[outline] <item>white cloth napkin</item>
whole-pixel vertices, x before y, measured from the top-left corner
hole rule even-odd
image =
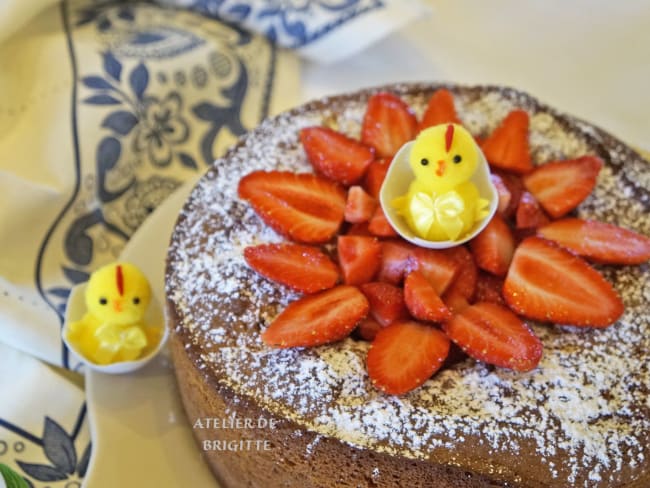
[[[60,341],[60,330],[70,289],[86,279],[94,269],[119,257],[121,249],[146,218],[182,182],[204,171],[235,139],[267,116],[295,104],[299,92],[297,59],[281,45],[319,61],[331,61],[352,54],[424,12],[418,0],[301,0],[285,1],[161,0],[160,4],[97,0],[39,1],[7,0],[0,2],[0,462],[9,466],[35,486],[76,486],[85,473],[89,445],[83,393],[34,358],[75,370],[80,368]]]

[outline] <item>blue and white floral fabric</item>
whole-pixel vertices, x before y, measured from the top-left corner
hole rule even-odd
[[[70,288],[86,280],[94,269],[118,257],[122,248],[144,220],[181,183],[200,174],[231,143],[267,115],[296,104],[299,84],[296,58],[282,45],[323,62],[349,55],[422,12],[417,1],[359,0],[161,0],[157,2],[130,2],[122,0],[42,0],[34,1],[6,0],[0,3],[0,461],[27,479],[28,486],[73,488],[81,485],[91,451],[83,392],[51,371],[42,361],[74,370],[80,369],[59,338]]]
[[[91,451],[91,445],[86,420],[86,406],[83,392],[52,371],[46,366],[31,357],[0,343],[0,463],[7,465],[26,480],[28,486],[46,486],[72,488],[79,488],[88,468]]]
[[[426,6],[418,0],[158,0],[164,3],[182,5],[211,17],[237,23],[253,31],[261,33],[282,47],[293,49],[306,58],[319,63],[331,63],[352,55],[427,12]]]

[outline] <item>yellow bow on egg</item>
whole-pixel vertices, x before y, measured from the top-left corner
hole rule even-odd
[[[129,326],[125,327],[120,325],[106,323],[97,328],[94,335],[99,343],[99,349],[111,355],[118,353],[121,360],[132,360],[137,358],[141,351],[147,344],[147,338],[141,327],[137,326]]]
[[[439,227],[450,240],[456,240],[463,230],[464,226],[462,215],[465,209],[465,204],[463,198],[455,191],[449,191],[437,196],[428,194],[423,192],[419,192],[415,194],[410,203],[410,210],[414,224],[419,234],[423,236],[428,236],[434,227]]]

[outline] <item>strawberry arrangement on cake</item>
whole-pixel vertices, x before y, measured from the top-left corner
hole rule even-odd
[[[168,317],[173,330],[172,351],[183,402],[191,422],[198,417],[269,417],[278,421],[275,430],[196,432],[197,440],[263,438],[273,446],[267,451],[204,453],[217,478],[226,486],[644,486],[649,483],[650,406],[648,402],[650,341],[648,313],[650,167],[639,155],[596,127],[550,109],[525,94],[505,88],[422,85],[396,85],[317,101],[263,122],[213,165],[194,190],[180,216],[170,246],[167,273]],[[460,124],[470,132],[489,161],[499,206],[482,233],[468,242],[442,250],[419,247],[399,237],[379,203],[379,194],[394,153],[424,129],[438,124]]]

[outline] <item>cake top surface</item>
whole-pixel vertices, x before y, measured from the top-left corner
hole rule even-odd
[[[297,137],[301,127],[324,124],[358,138],[370,90],[356,94],[321,100],[263,122],[209,170],[197,185],[181,213],[171,244],[167,275],[167,295],[179,318],[178,330],[198,367],[223,385],[267,409],[321,435],[335,437],[353,445],[409,457],[465,466],[498,479],[591,486],[608,486],[647,475],[650,458],[650,265],[599,268],[622,297],[627,310],[618,322],[605,330],[530,323],[544,345],[544,355],[538,368],[528,373],[511,372],[468,359],[444,368],[420,388],[400,398],[379,393],[369,381],[364,363],[369,343],[350,338],[338,343],[311,349],[272,350],[261,342],[260,333],[297,294],[258,275],[245,264],[242,251],[247,246],[284,240],[265,225],[248,204],[236,196],[239,179],[254,170],[312,171]],[[622,143],[589,124],[558,113],[519,91],[490,87],[448,87],[455,95],[456,108],[463,123],[474,135],[485,136],[515,107],[530,112],[530,151],[536,164],[595,153],[606,162],[592,195],[578,207],[578,216],[612,223],[650,235],[650,165]],[[420,115],[436,85],[397,85],[390,87]]]

